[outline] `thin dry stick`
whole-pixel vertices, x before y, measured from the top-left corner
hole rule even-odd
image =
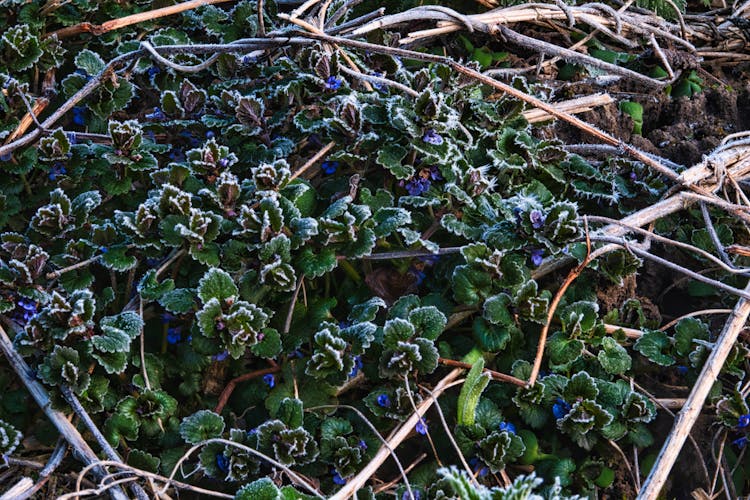
[[[613,98],[608,94],[604,93],[600,93],[591,95],[554,103],[553,106],[561,111],[574,114],[590,111],[596,107],[606,105],[614,102]],[[553,117],[544,111],[537,109],[523,111],[522,115],[530,123],[537,123],[552,119]]]
[[[390,454],[397,466],[407,489],[407,491],[411,492],[411,486],[408,479],[406,471],[403,467],[397,455],[388,442],[371,422],[361,411],[354,407],[349,405],[322,405],[314,407],[308,408],[304,411],[314,411],[317,409],[331,409],[335,410],[342,409],[347,409],[354,412],[377,437]]]
[[[295,172],[290,176],[290,181],[295,179],[307,170],[330,151],[336,144],[334,141],[331,141],[319,151],[311,158],[301,167]]]
[[[278,365],[269,368],[258,370],[244,374],[233,379],[229,382],[220,395],[217,405],[214,410],[216,413],[220,414],[228,401],[229,398],[238,384],[267,374],[271,374],[279,372],[282,366]]]
[[[356,475],[352,478],[335,494],[329,500],[345,500],[352,496],[355,492],[364,486],[371,476],[377,472],[382,464],[390,456],[390,452],[386,447],[381,447],[376,454],[364,468]],[[422,401],[418,407],[416,412],[409,417],[401,426],[391,439],[389,443],[391,448],[394,449],[405,440],[407,436],[411,433],[415,426],[432,405],[435,399],[431,398]],[[450,383],[459,377],[464,370],[461,367],[453,370],[442,379],[438,383],[433,390],[433,394],[435,398],[439,397]]]
[[[547,319],[540,333],[536,355],[527,384],[530,387],[534,385],[541,367],[546,343],[547,334],[557,307],[567,289],[591,261],[598,256],[596,253],[592,254],[591,249],[591,244],[589,238],[587,229],[586,234],[587,252],[586,257],[580,264],[570,271],[568,275],[555,296],[550,303],[548,310]]]
[[[164,476],[138,469],[130,465],[112,461],[98,461],[98,462],[85,468],[79,473],[77,481],[77,488],[80,489],[80,485],[88,471],[94,466],[112,466],[129,471],[138,476],[158,481],[163,482],[167,485],[172,485],[178,488],[195,492],[201,494],[223,498],[234,498],[234,496],[190,485]],[[161,498],[164,492],[157,496]]]
[[[121,458],[115,449],[109,443],[95,424],[76,396],[70,388],[65,385],[61,385],[60,389],[65,399],[89,431],[95,438],[104,453],[111,461],[122,462]],[[129,486],[136,498],[143,500],[148,500],[148,496],[139,484],[134,483]]]
[[[511,383],[520,387],[525,387],[527,382],[512,376],[486,368],[482,372],[488,373],[494,380]],[[463,368],[468,370],[472,368],[472,364],[449,359],[443,358],[438,358],[439,363],[446,366],[457,367]]]
[[[39,478],[35,484],[30,488],[14,497],[14,500],[24,500],[31,497],[45,485],[57,467],[59,466],[66,454],[68,449],[68,442],[63,438],[59,438],[56,446],[47,463],[39,473]]]
[[[96,36],[131,25],[153,20],[163,17],[172,15],[197,8],[202,6],[223,3],[231,0],[192,0],[182,3],[110,20],[100,25],[85,22],[58,30],[47,34],[48,37],[55,35],[60,39],[82,33],[90,33]]]
[[[297,484],[303,487],[318,498],[324,498],[318,491],[298,474],[276,460],[255,449],[230,440],[219,438],[212,438],[198,443],[193,446],[186,452],[182,456],[174,465],[171,473],[168,479],[172,481],[177,472],[185,461],[196,451],[206,445],[214,443],[221,444],[239,449],[262,459],[268,462],[283,471]],[[166,486],[155,492],[160,496],[166,492]]]
[[[678,317],[658,329],[664,332],[676,324],[683,319],[690,317],[705,315],[724,314],[728,314],[732,313],[732,309],[705,309],[685,314]]]
[[[80,434],[63,413],[53,409],[52,403],[46,390],[34,377],[31,369],[22,357],[16,352],[10,339],[4,329],[0,325],[0,349],[8,360],[9,364],[16,372],[34,399],[60,433],[71,445],[86,464],[96,464],[99,460],[94,452]],[[114,488],[107,491],[114,500],[127,500],[127,496],[121,488]],[[100,467],[96,467],[95,474],[99,477],[104,476],[104,470]]]
[[[379,486],[373,490],[373,493],[377,494],[389,489],[394,486],[398,484],[401,479],[400,477],[397,477],[392,480]],[[404,472],[408,474],[412,470],[427,457],[427,453],[423,453],[415,459],[405,468]],[[411,499],[412,498],[417,498],[412,495]]]
[[[662,448],[650,473],[638,497],[640,499],[649,499],[656,498],[664,485],[681,449],[689,433],[696,421],[707,396],[738,337],[750,315],[750,300],[742,298],[738,302],[733,312],[724,327],[701,371],[696,384],[693,388],[685,405],[675,420],[674,426]],[[750,293],[750,282],[745,290]]]

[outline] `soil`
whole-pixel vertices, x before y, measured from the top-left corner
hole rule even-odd
[[[741,79],[731,80],[722,85],[704,75],[705,87],[701,92],[691,97],[672,98],[663,91],[645,93],[629,89],[627,84],[602,88],[587,82],[566,83],[557,90],[556,94],[569,98],[605,91],[615,98],[615,102],[579,116],[586,121],[609,132],[618,138],[647,152],[657,154],[674,162],[689,167],[700,161],[704,155],[713,150],[727,135],[750,128],[750,82]],[[624,100],[639,102],[643,107],[644,121],[642,135],[633,134],[632,119],[618,110],[618,102]],[[568,124],[558,122],[553,126],[557,136],[567,143],[588,143],[596,140]]]

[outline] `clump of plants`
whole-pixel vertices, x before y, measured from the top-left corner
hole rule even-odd
[[[257,2],[242,0],[226,6],[214,5],[131,29],[61,40],[50,31],[84,21],[96,23],[142,10],[136,3],[105,2],[98,6],[77,2],[52,7],[35,2],[13,4],[0,24],[1,138],[12,144],[29,106],[41,105],[39,77],[47,74],[50,111],[73,99],[75,104],[35,141],[0,157],[0,311],[6,333],[58,410],[87,414],[106,442],[132,467],[242,499],[329,496],[350,483],[377,454],[392,431],[432,404],[413,426],[408,445],[389,450],[405,465],[415,463],[406,475],[385,465],[357,495],[370,498],[394,494],[407,498],[531,498],[624,491],[620,482],[630,482],[616,449],[644,451],[655,444],[652,425],[658,412],[652,397],[630,381],[639,373],[669,369],[694,379],[711,348],[712,329],[699,319],[687,318],[663,332],[636,297],[605,310],[597,292],[632,278],[643,262],[623,249],[592,263],[564,296],[556,297],[562,275],[543,269],[551,261],[583,262],[591,248],[584,214],[619,218],[655,203],[666,190],[665,179],[640,162],[614,157],[596,163],[567,151],[561,140],[542,138],[522,115],[528,106],[444,65],[353,47],[338,47],[301,35],[297,44],[259,42],[266,33],[298,36],[269,1],[259,19]],[[21,433],[53,446],[56,436],[7,364],[1,367],[0,450],[4,456],[22,453]],[[747,440],[748,406],[742,386],[747,349],[739,343],[724,371],[726,389],[716,387],[716,408],[740,458]],[[431,391],[455,367],[466,369],[462,386],[445,390],[434,403]],[[529,385],[541,336],[549,329],[541,375]],[[511,85],[530,96],[544,96],[545,87],[516,77]],[[675,218],[663,232],[688,240],[688,223]],[[193,44],[214,44],[216,56],[206,55]],[[379,33],[370,41],[387,47],[389,34]],[[642,330],[637,339],[610,325]],[[351,11],[345,9],[332,25],[344,25]],[[503,60],[491,51],[483,67]],[[719,234],[732,240],[729,220]],[[152,57],[144,42],[170,63]],[[208,59],[200,71],[183,71]],[[695,245],[709,236],[691,233]]]

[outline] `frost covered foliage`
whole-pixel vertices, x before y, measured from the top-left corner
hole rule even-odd
[[[278,467],[289,467],[314,481],[326,496],[352,479],[382,444],[362,418],[335,405],[355,406],[384,436],[410,416],[445,370],[440,359],[464,360],[526,379],[557,282],[533,279],[543,260],[583,255],[581,213],[620,215],[652,202],[663,186],[640,165],[615,159],[596,166],[566,151],[558,140],[539,139],[522,115],[523,105],[436,64],[418,64],[371,52],[349,52],[358,66],[414,90],[416,98],[386,85],[366,86],[344,73],[341,53],[314,42],[274,51],[259,60],[242,52],[221,55],[209,69],[187,75],[132,54],[142,38],[155,46],[196,43],[227,43],[257,34],[256,3],[242,0],[229,6],[208,6],[159,23],[94,38],[70,51],[47,28],[85,20],[94,23],[139,9],[137,2],[67,3],[51,11],[38,2],[13,2],[0,24],[1,139],[9,138],[26,112],[22,94],[36,102],[38,74],[54,72],[54,90],[65,99],[90,83],[115,56],[131,54],[132,65],[109,76],[37,143],[0,157],[0,312],[11,322],[14,344],[61,407],[60,388],[70,388],[108,439],[134,466],[168,475],[188,447],[210,440],[189,462],[197,471],[181,479],[249,499],[298,495],[290,485],[278,490]],[[440,399],[448,426],[480,484],[454,469],[437,470],[431,444],[444,465],[461,463],[432,412],[417,427],[409,447],[427,451],[426,462],[410,475],[411,486],[428,498],[562,498],[564,492],[592,492],[612,485],[611,441],[641,447],[650,446],[654,404],[618,377],[630,372],[637,355],[661,366],[700,365],[708,350],[706,326],[696,320],[681,321],[674,336],[651,330],[636,342],[606,334],[593,283],[618,283],[638,266],[624,251],[606,258],[562,302],[555,316],[541,379],[530,389],[501,384],[474,370],[460,394],[451,390]],[[18,396],[7,367],[1,367],[1,417],[23,428],[34,407]],[[534,466],[538,478],[517,478],[509,489],[492,488],[492,473],[517,465]],[[17,430],[0,420],[2,453],[10,453],[18,443]],[[266,30],[281,28],[270,1]],[[184,65],[198,62],[200,57],[184,53],[175,58]],[[519,78],[512,83],[530,94],[540,91]],[[636,318],[640,305],[630,303],[622,318]],[[328,153],[303,171],[302,166],[325,147]]]

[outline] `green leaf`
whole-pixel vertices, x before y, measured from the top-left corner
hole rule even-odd
[[[165,308],[169,312],[175,314],[183,314],[193,310],[195,303],[195,293],[190,289],[184,288],[180,288],[164,293],[158,300],[159,304]]]
[[[96,76],[105,66],[105,62],[98,54],[87,49],[84,49],[78,53],[75,59],[75,65],[86,72],[90,76]]]
[[[138,292],[144,300],[148,301],[160,299],[164,294],[173,290],[175,286],[173,279],[167,279],[160,283],[157,280],[156,270],[151,269],[143,276],[137,287]]]
[[[483,308],[483,317],[492,324],[499,325],[510,325],[515,324],[510,309],[512,305],[511,297],[504,293],[491,296],[485,302]]]
[[[414,325],[417,336],[431,340],[435,340],[443,331],[447,323],[447,317],[434,306],[427,306],[414,309],[409,313],[408,320]]]
[[[255,356],[263,358],[271,359],[277,356],[282,350],[281,334],[275,329],[271,328],[266,328],[262,330],[262,340],[256,344],[251,346],[250,349]]]
[[[212,268],[206,272],[199,282],[197,293],[199,297],[204,304],[214,298],[221,302],[229,298],[235,298],[238,294],[239,290],[231,277],[227,272],[217,268]]]
[[[107,252],[103,254],[100,260],[103,265],[109,269],[121,272],[129,270],[137,265],[137,257],[126,255],[128,248],[126,245],[117,245],[108,248]]]
[[[22,436],[21,432],[17,430],[14,426],[1,419],[0,420],[0,456],[8,456],[13,452],[20,443]]]
[[[158,458],[145,451],[135,449],[131,449],[127,458],[127,464],[142,470],[154,473],[158,473],[159,464],[162,461]]]
[[[282,496],[280,491],[270,478],[262,478],[256,480],[251,483],[244,486],[237,491],[235,495],[235,500],[280,500]]]
[[[658,331],[648,331],[636,341],[634,348],[651,361],[662,366],[669,366],[675,363],[675,358],[668,353],[671,347],[671,343],[669,338],[665,332]]]
[[[183,419],[179,429],[180,435],[188,444],[195,444],[213,438],[221,437],[225,424],[223,419],[220,415],[208,410],[201,410]]]
[[[317,255],[312,249],[308,247],[301,252],[297,260],[297,264],[306,277],[311,278],[315,278],[320,277],[330,272],[335,269],[338,263],[336,257],[335,250],[331,248],[323,248]]]
[[[489,383],[491,377],[488,373],[484,372],[484,360],[480,358],[473,366],[467,375],[458,398],[457,421],[459,425],[470,426],[474,424],[476,416],[476,409],[482,394],[482,393]]]
[[[410,165],[403,165],[402,161],[408,152],[406,148],[398,144],[392,143],[380,148],[376,158],[376,162],[390,171],[397,179],[402,180],[410,178],[415,172],[414,168]]]
[[[597,356],[600,363],[606,372],[615,375],[624,373],[630,369],[632,361],[630,356],[625,348],[619,345],[616,340],[610,337],[603,337],[602,342],[601,349]]]
[[[108,442],[113,446],[118,446],[121,440],[129,441],[133,441],[137,439],[139,426],[137,421],[133,419],[120,414],[115,413],[106,420],[103,427],[103,433]]]
[[[694,340],[708,340],[709,338],[707,325],[695,318],[684,318],[675,325],[674,345],[676,354],[683,357],[689,355],[697,344]]]
[[[582,340],[568,338],[563,332],[557,332],[550,337],[547,343],[547,351],[549,355],[549,361],[554,370],[559,371],[566,371],[570,365],[579,359],[583,354],[584,344]]]

